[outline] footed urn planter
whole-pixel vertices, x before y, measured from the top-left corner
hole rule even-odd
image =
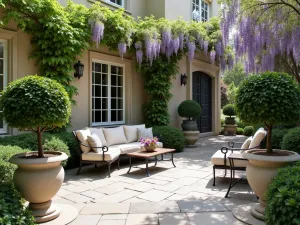
[[[186,141],[187,145],[186,147],[188,147],[192,148],[196,147],[195,143],[197,142],[200,137],[200,133],[198,130],[198,126],[195,120],[183,120],[182,124],[181,124],[184,136],[185,136]]]
[[[246,174],[248,182],[252,189],[259,198],[259,204],[255,205],[251,210],[252,215],[258,219],[264,220],[264,216],[265,208],[267,204],[265,195],[267,190],[267,188],[271,181],[277,174],[278,169],[287,165],[292,162],[299,161],[300,159],[300,155],[294,152],[283,150],[272,150],[276,153],[277,152],[286,153],[286,155],[272,156],[261,154],[256,154],[259,152],[266,152],[266,150],[256,149],[258,150],[250,150],[246,151],[242,154],[244,158],[249,160],[246,170]]]
[[[25,200],[29,201],[29,207],[33,214],[35,218],[37,223],[41,223],[46,222],[52,220],[56,218],[60,215],[60,211],[53,205],[51,200],[56,194],[59,190],[63,182],[65,173],[63,168],[60,163],[69,157],[64,153],[60,152],[44,152],[45,155],[51,156],[47,158],[35,158],[27,157],[37,152],[31,152],[14,155],[9,161],[12,163],[17,165],[18,167],[14,175],[14,183],[17,190],[21,193]]]

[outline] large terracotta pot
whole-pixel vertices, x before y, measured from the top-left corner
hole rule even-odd
[[[275,152],[278,151],[290,153],[290,155],[286,156],[269,156],[253,154],[258,151],[262,151],[261,149],[257,150],[250,150],[246,151],[242,154],[244,158],[249,160],[246,170],[246,174],[249,184],[254,192],[259,198],[259,203],[253,208],[251,210],[253,216],[261,220],[264,220],[264,216],[265,208],[267,204],[265,195],[267,190],[267,188],[271,181],[277,174],[278,168],[286,166],[290,163],[300,160],[300,155],[294,152],[283,150],[274,150]]]
[[[190,147],[191,148],[196,147],[195,143],[199,140],[200,136],[200,132],[198,131],[183,131],[183,133],[185,137],[187,145],[186,147]]]
[[[63,182],[64,178],[64,170],[61,164],[62,161],[67,159],[68,157],[65,153],[59,152],[43,152],[46,154],[50,154],[54,157],[42,158],[26,158],[25,156],[29,154],[33,155],[33,151],[29,153],[23,153],[15,155],[9,160],[12,163],[17,165],[18,167],[14,174],[14,183],[17,190],[21,193],[25,200],[29,201],[29,207],[32,211],[33,215],[38,223],[46,222],[54,219],[58,217],[60,213],[56,208],[55,205],[51,204],[51,200],[56,194],[59,190]]]

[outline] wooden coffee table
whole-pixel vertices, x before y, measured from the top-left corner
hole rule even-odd
[[[141,151],[137,152],[129,153],[126,155],[129,156],[130,166],[130,167],[127,173],[128,173],[131,171],[132,165],[132,158],[140,158],[145,159],[146,165],[146,174],[148,177],[150,176],[148,168],[149,159],[153,158],[154,156],[155,164],[154,166],[156,166],[158,161],[167,161],[171,161],[174,167],[176,167],[173,160],[173,154],[175,151],[175,149],[160,148],[156,148],[154,152]],[[164,154],[168,154],[166,153],[171,153],[171,159],[164,159],[163,156]],[[161,159],[159,160],[156,157],[160,155],[161,155]],[[141,167],[136,167],[139,168]]]

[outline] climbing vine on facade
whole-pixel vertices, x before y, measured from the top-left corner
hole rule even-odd
[[[176,75],[178,62],[186,53],[189,60],[193,60],[196,51],[203,51],[209,57],[213,65],[217,60],[223,69],[232,61],[232,56],[228,50],[224,48],[218,19],[214,18],[207,22],[187,22],[181,19],[170,21],[164,18],[158,19],[151,17],[136,20],[131,16],[126,15],[123,9],[112,11],[96,2],[90,9],[69,1],[66,8],[59,4],[57,0],[0,0],[0,4],[4,9],[3,25],[12,20],[17,23],[18,27],[30,35],[34,50],[31,56],[37,60],[41,75],[54,79],[64,85],[71,98],[79,91],[72,85],[73,75],[73,65],[80,54],[91,46],[107,45],[111,50],[117,50],[122,58],[126,55],[130,57],[135,56],[138,65],[137,69],[144,74],[145,82],[145,88],[149,95],[149,101],[145,108],[146,121],[150,125],[165,125],[169,124],[168,102],[171,98],[170,90],[172,77]]]

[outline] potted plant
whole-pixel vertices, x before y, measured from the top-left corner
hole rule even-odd
[[[196,120],[197,120],[201,113],[201,108],[200,104],[195,101],[191,100],[185,100],[179,105],[178,109],[178,113],[180,117],[184,117],[188,119],[184,120],[183,120],[182,124],[181,124],[184,135],[187,141],[187,147],[195,147],[195,144],[199,138],[199,134],[200,134]]]
[[[10,83],[6,89],[1,93],[0,102],[0,107],[3,111],[3,118],[10,127],[19,128],[20,130],[34,132],[37,136],[38,149],[34,152],[23,153],[15,155],[10,159],[10,162],[17,165],[18,167],[14,174],[14,183],[16,188],[29,203],[29,207],[32,211],[37,223],[45,222],[54,219],[59,216],[59,212],[54,205],[51,204],[51,200],[59,190],[64,180],[64,170],[60,163],[68,158],[65,153],[52,151],[43,151],[42,136],[43,132],[51,130],[57,127],[62,127],[69,121],[71,110],[71,104],[67,93],[62,85],[51,79],[34,75],[36,76],[27,76]]]
[[[237,127],[235,119],[236,113],[235,106],[232,104],[228,104],[223,107],[223,114],[227,116],[229,116],[225,118],[224,133],[226,135],[235,135],[236,133]]]
[[[259,219],[263,219],[265,207],[267,203],[265,194],[268,186],[272,179],[277,173],[278,168],[283,167],[292,162],[300,160],[300,156],[295,152],[284,150],[277,150],[273,149],[271,139],[272,129],[275,124],[286,124],[290,122],[298,121],[300,116],[300,92],[298,84],[289,75],[282,73],[269,72],[260,75],[252,76],[243,82],[237,93],[236,106],[238,116],[243,121],[250,124],[258,124],[263,122],[268,129],[266,143],[267,149],[261,149],[249,150],[243,153],[243,157],[249,160],[246,171],[248,182],[255,193],[259,198],[259,204],[252,208],[252,214]]]

